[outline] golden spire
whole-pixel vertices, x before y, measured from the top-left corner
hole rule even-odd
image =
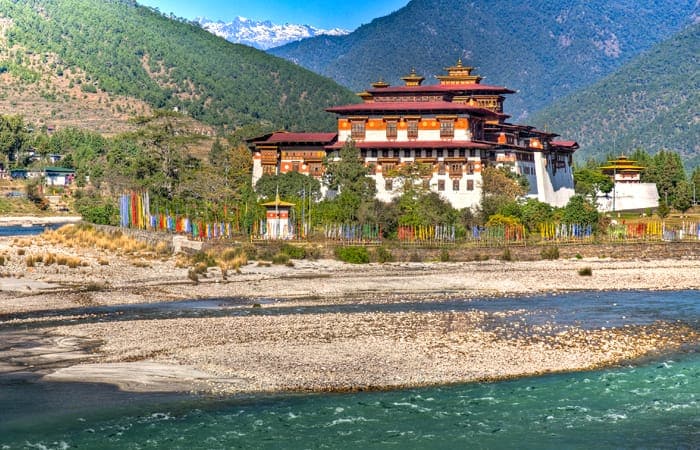
[[[425,78],[417,74],[416,71],[415,67],[412,67],[410,74],[400,78],[405,81],[406,86],[420,86],[422,82],[423,82]]]

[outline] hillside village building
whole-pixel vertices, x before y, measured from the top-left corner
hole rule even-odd
[[[564,206],[573,194],[572,155],[578,147],[577,142],[556,140],[557,134],[536,130],[533,126],[511,124],[503,110],[504,96],[515,92],[504,87],[482,84],[480,76],[472,74],[473,68],[464,66],[460,59],[455,66],[446,68],[447,74],[438,76],[439,84],[423,85],[424,78],[413,72],[403,78],[404,86],[392,86],[382,81],[373,83],[371,88],[359,94],[363,103],[331,107],[326,110],[337,115],[338,127],[336,133],[298,133],[278,132],[248,140],[253,156],[253,184],[264,174],[279,174],[294,171],[319,178],[324,174],[324,157],[337,157],[337,152],[350,140],[357,147],[376,184],[378,199],[388,201],[400,194],[401,181],[395,178],[397,167],[417,162],[427,164],[431,169],[423,181],[432,190],[439,193],[456,208],[476,207],[481,201],[481,171],[484,166],[508,165],[517,173],[526,177],[530,184],[529,196],[555,206]]]

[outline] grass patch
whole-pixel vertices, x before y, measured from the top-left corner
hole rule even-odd
[[[513,261],[514,259],[510,250],[508,247],[506,247],[500,257],[501,260],[504,261]]]
[[[344,262],[355,264],[365,264],[370,262],[370,258],[369,253],[366,247],[360,246],[349,246],[345,247],[336,247],[335,252],[336,258]]]
[[[278,265],[282,265],[287,264],[290,260],[290,259],[289,255],[285,253],[279,252],[272,257],[272,263]]]
[[[380,263],[393,262],[395,259],[393,255],[390,250],[383,246],[381,246],[376,248],[376,260]]]
[[[549,247],[545,247],[541,250],[540,255],[543,260],[556,260],[560,258],[560,255],[559,248],[555,246],[547,246]]]
[[[590,267],[585,267],[578,270],[578,274],[581,276],[592,276],[592,268]]]
[[[304,259],[306,256],[306,252],[304,248],[299,246],[292,245],[285,242],[281,249],[281,253],[285,253],[292,259]]]
[[[439,255],[439,260],[442,262],[449,262],[450,260],[450,256],[449,252],[447,248],[442,248]]]
[[[85,286],[84,290],[87,292],[98,292],[106,290],[109,286],[105,283],[101,282],[90,282]]]

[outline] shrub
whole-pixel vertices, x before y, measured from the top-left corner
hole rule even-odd
[[[281,265],[286,264],[289,262],[290,258],[288,254],[280,252],[273,256],[272,261],[273,264]]]
[[[509,248],[507,247],[506,247],[503,252],[500,258],[503,261],[513,261],[513,257]]]
[[[245,252],[242,248],[231,248],[223,252],[220,257],[219,266],[222,272],[222,277],[226,280],[228,270],[234,270],[238,273],[240,273],[240,268],[248,262],[247,256]]]
[[[423,260],[420,254],[416,251],[413,251],[409,256],[409,261],[412,262],[422,262]]]
[[[549,247],[544,247],[541,251],[541,258],[547,260],[554,260],[559,259],[560,255],[558,247],[555,246],[551,247],[547,246]]]
[[[106,283],[98,282],[89,282],[85,287],[85,291],[88,292],[96,292],[103,291],[107,289],[107,285]]]
[[[257,249],[254,245],[250,244],[244,244],[241,248],[242,250],[245,254],[248,260],[256,260],[258,257],[257,253]]]
[[[306,255],[305,249],[302,247],[289,244],[284,244],[281,249],[281,253],[287,254],[290,258],[295,259],[304,259]]]
[[[5,255],[0,255],[0,266],[4,266],[6,261],[6,259]]]
[[[35,265],[36,260],[35,259],[32,255],[27,255],[25,259],[26,266],[29,268],[30,267],[34,267]]]
[[[376,249],[376,258],[379,263],[383,263],[390,262],[394,261],[394,258],[390,250],[382,246],[381,246]]]
[[[216,262],[214,258],[209,254],[205,252],[199,251],[193,255],[192,259],[192,263],[196,266],[200,264],[203,264],[205,268],[210,267],[216,266]]]
[[[193,271],[197,274],[204,274],[207,272],[207,268],[210,267],[204,262],[197,262],[192,268]]]
[[[575,256],[575,258],[580,260],[581,259],[583,258],[581,254],[579,253],[578,252]]]
[[[305,258],[311,260],[316,260],[322,257],[322,251],[320,247],[316,246],[310,246],[312,247],[307,247],[305,250]]]
[[[349,246],[347,247],[337,247],[335,250],[335,254],[338,259],[344,262],[355,264],[364,264],[369,263],[370,260],[369,253],[366,247],[360,246]]]
[[[52,253],[48,253],[43,256],[43,263],[45,266],[49,266],[55,263],[56,261],[56,256]]]
[[[25,249],[21,248],[17,250],[17,255],[19,256],[23,256],[25,253]]]
[[[441,262],[446,262],[450,261],[450,256],[449,252],[447,248],[442,248],[440,252],[439,258]]]
[[[192,268],[188,270],[188,274],[187,275],[189,279],[195,283],[195,284],[199,282],[199,277],[197,273],[194,268]]]
[[[578,274],[581,276],[592,276],[592,268],[590,267],[585,267],[578,270]]]

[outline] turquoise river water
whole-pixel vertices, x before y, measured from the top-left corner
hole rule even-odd
[[[465,384],[384,392],[365,392],[346,394],[265,395],[217,399],[152,394],[142,395],[119,393],[112,388],[68,383],[36,383],[29,380],[0,381],[0,449],[29,448],[300,448],[507,448],[527,449],[591,448],[659,448],[700,449],[700,354],[696,345],[680,354],[663,355],[651,361],[604,370],[533,377],[501,382]],[[545,317],[556,322],[593,326],[647,323],[660,319],[682,321],[697,327],[700,319],[700,291],[632,292],[582,293],[514,299],[482,300],[461,303],[463,309],[523,309],[534,323]],[[433,306],[456,310],[457,301]]]

